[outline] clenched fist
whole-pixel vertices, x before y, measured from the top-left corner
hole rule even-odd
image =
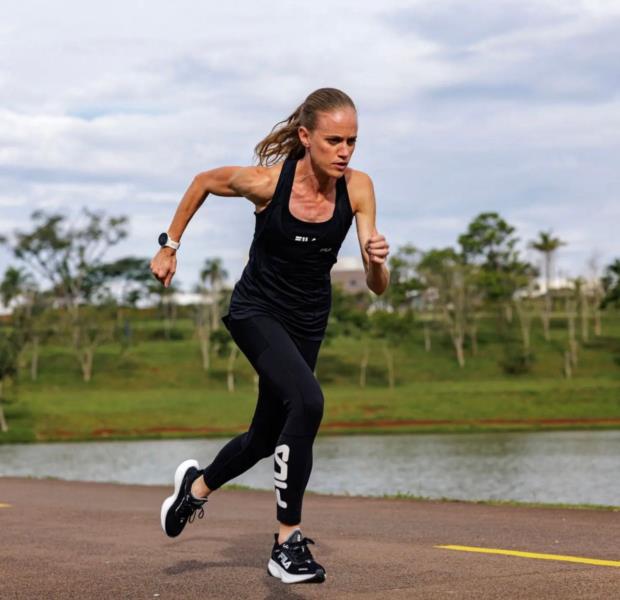
[[[170,284],[173,277],[176,271],[177,260],[176,259],[176,251],[167,247],[162,247],[151,261],[150,268],[154,276],[167,288]]]
[[[384,264],[389,253],[389,244],[384,236],[375,231],[366,242],[364,248],[368,255],[370,263]]]

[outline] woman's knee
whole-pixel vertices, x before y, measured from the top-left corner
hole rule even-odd
[[[324,410],[324,397],[321,389],[317,383],[312,389],[303,394],[303,410],[306,420],[310,423],[316,426],[317,430],[322,419]]]
[[[269,457],[273,454],[277,443],[279,432],[264,430],[260,428],[251,427],[249,431],[245,435],[243,449],[249,452],[258,459]]]
[[[316,435],[322,419],[324,407],[324,396],[317,382],[316,385],[306,387],[299,390],[294,396],[292,400],[291,412],[287,421],[287,432],[300,436],[312,436]]]

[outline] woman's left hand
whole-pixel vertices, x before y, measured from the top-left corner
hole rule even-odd
[[[375,231],[366,242],[364,247],[368,256],[370,263],[384,264],[389,253],[389,245],[385,237],[381,234]]]

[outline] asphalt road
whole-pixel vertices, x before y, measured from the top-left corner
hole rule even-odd
[[[76,598],[199,599],[217,598],[265,600],[316,598],[397,600],[454,598],[483,599],[620,599],[620,512],[478,505],[459,502],[437,502],[306,495],[303,533],[318,543],[311,547],[316,559],[327,568],[327,581],[323,584],[286,585],[268,575],[266,569],[276,527],[274,494],[265,492],[219,490],[210,498],[205,519],[192,523],[178,539],[166,538],[159,525],[159,507],[172,488],[0,478],[0,599]],[[464,551],[436,547],[443,545],[509,550],[612,561],[611,566]]]

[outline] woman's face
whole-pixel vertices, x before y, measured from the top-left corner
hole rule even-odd
[[[329,112],[317,112],[316,129],[310,130],[304,127],[300,127],[299,134],[301,140],[310,156],[313,165],[329,176],[338,178],[343,175],[354,151],[357,135],[357,113],[352,107],[342,107]]]

